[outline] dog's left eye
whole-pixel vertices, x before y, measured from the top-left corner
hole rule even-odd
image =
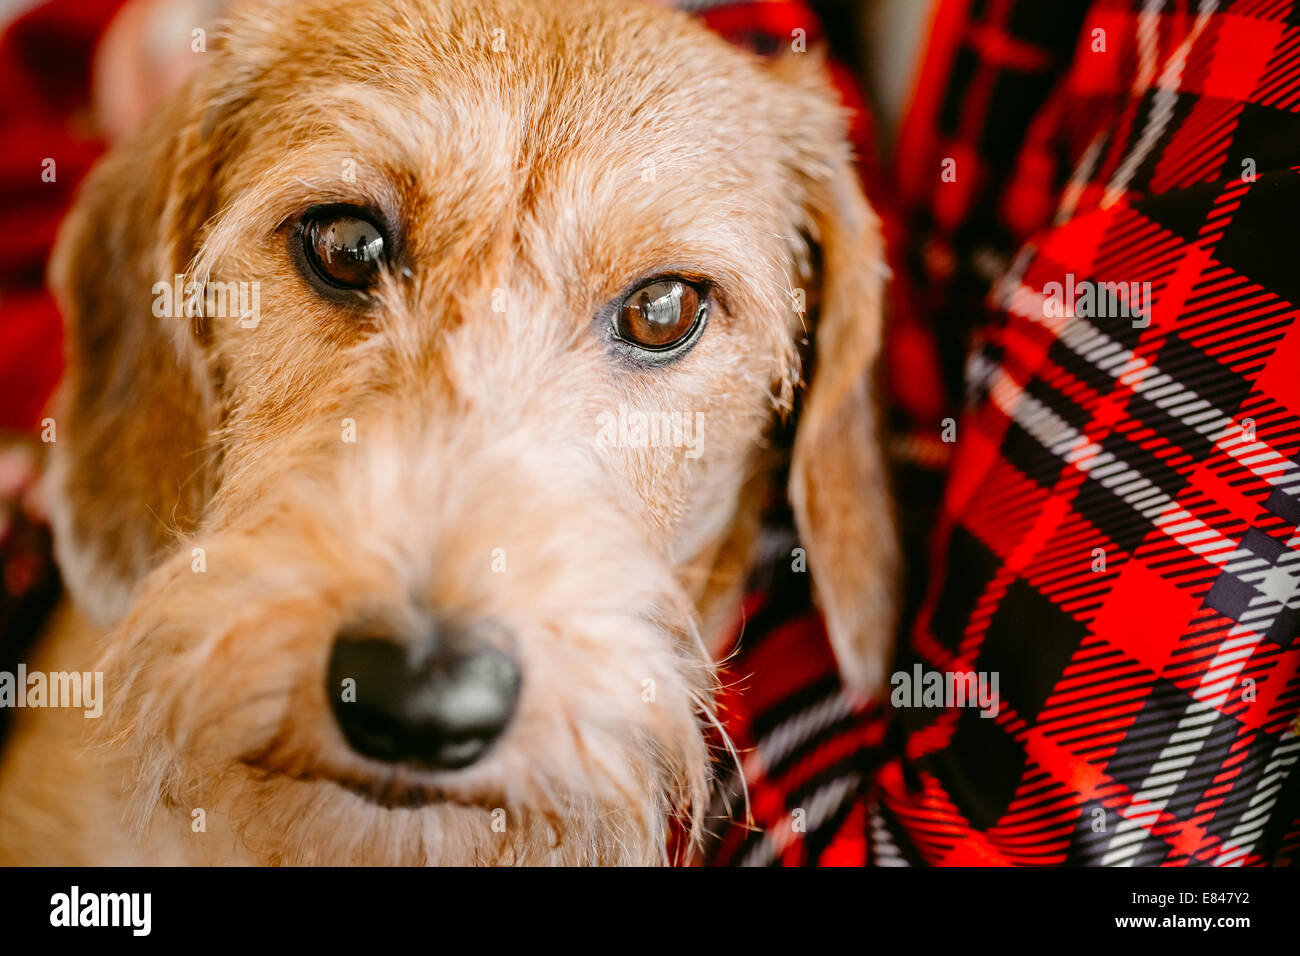
[[[303,253],[307,263],[318,278],[333,287],[351,290],[365,290],[377,284],[387,253],[384,232],[360,210],[333,207],[312,212],[303,219],[301,232]]]
[[[702,323],[707,306],[707,290],[676,276],[655,279],[640,286],[623,300],[614,319],[614,331],[617,337],[642,349],[658,352],[676,349],[696,332]]]

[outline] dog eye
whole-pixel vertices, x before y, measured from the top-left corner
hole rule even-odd
[[[701,288],[680,278],[658,278],[642,285],[624,299],[614,320],[614,332],[621,339],[644,349],[656,351],[671,349],[692,334],[704,319],[706,296]]]
[[[302,236],[303,250],[307,262],[318,277],[329,285],[352,290],[367,289],[377,284],[387,251],[383,231],[373,222],[356,211],[329,209],[309,214],[303,223]]]

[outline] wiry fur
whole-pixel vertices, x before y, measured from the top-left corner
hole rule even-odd
[[[789,54],[768,64],[730,47],[682,14],[635,0],[311,0],[244,4],[194,80],[93,174],[62,233],[52,274],[69,322],[70,353],[50,480],[58,552],[72,598],[31,667],[104,669],[109,686],[103,726],[62,712],[24,711],[0,775],[0,858],[7,862],[516,863],[647,863],[663,861],[670,820],[698,835],[711,758],[705,743],[718,642],[734,618],[767,478],[763,435],[794,403],[807,318],[791,305],[813,240],[822,247],[816,370],[803,406],[791,472],[792,498],[834,645],[853,686],[870,693],[883,681],[894,548],[868,384],[879,341],[880,243],[845,149],[842,118],[814,54]],[[429,773],[381,764],[353,754],[332,721],[323,680],[333,635],[358,616],[402,619],[424,611],[501,623],[524,678],[518,713],[487,757],[458,772]],[[346,310],[315,295],[290,260],[288,222],[305,208],[334,201],[384,208],[401,224],[401,252],[370,309]],[[638,278],[672,269],[696,270],[716,283],[718,301],[702,340],[676,365],[643,369],[612,353],[595,315]],[[154,318],[152,286],[174,275],[261,283],[261,324],[249,330],[233,319]],[[619,407],[703,412],[703,454],[600,446],[596,418]],[[193,809],[205,809],[207,832],[191,831]],[[355,421],[356,443],[341,441],[344,419]]]

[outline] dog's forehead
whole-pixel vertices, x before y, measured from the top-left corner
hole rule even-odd
[[[235,21],[224,50],[224,101],[239,105],[227,141],[238,144],[224,170],[233,190],[256,187],[262,206],[289,212],[318,203],[369,201],[400,220],[413,259],[454,269],[456,262],[509,246],[522,249],[550,276],[590,271],[613,289],[633,263],[677,263],[788,234],[798,200],[791,170],[806,167],[796,156],[821,137],[801,134],[817,104],[750,54],[731,46],[685,14],[642,0],[312,0],[266,17]]]
[[[345,132],[373,131],[373,149],[442,145],[493,151],[516,161],[521,155],[555,157],[567,150],[604,148],[646,158],[704,156],[754,142],[780,122],[769,114],[781,89],[751,55],[734,49],[687,15],[648,0],[309,0],[234,21],[225,50],[233,82],[252,80],[250,89],[232,89],[229,98],[266,107],[259,115],[309,138],[336,126]]]

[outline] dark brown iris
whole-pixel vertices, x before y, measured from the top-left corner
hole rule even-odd
[[[615,320],[615,330],[620,338],[647,349],[667,349],[684,339],[692,330],[700,313],[702,295],[694,286],[680,279],[666,278],[651,281],[632,292],[624,301]]]
[[[325,281],[337,286],[350,289],[365,289],[377,284],[386,253],[384,236],[375,224],[367,219],[344,212],[334,211],[323,213],[306,220],[302,242],[307,258],[316,271]]]

